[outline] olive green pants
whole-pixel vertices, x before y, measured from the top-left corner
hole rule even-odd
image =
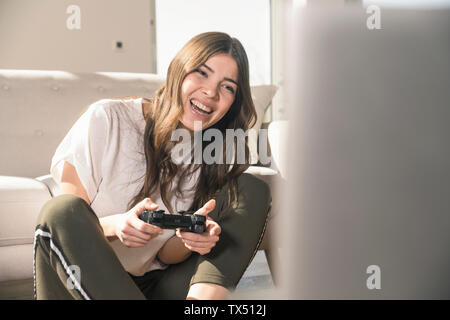
[[[72,195],[63,195],[55,197],[44,205],[39,216],[35,234],[34,257],[34,289],[35,299],[185,299],[190,285],[203,282],[218,284],[233,291],[255,254],[264,233],[271,202],[270,190],[265,182],[249,174],[241,174],[238,183],[238,202],[235,208],[227,208],[228,197],[226,185],[219,193],[216,199],[216,209],[208,215],[220,224],[222,230],[219,241],[209,254],[203,256],[195,253],[182,263],[171,265],[166,269],[152,271],[138,277],[133,276],[124,269],[104,235],[97,216],[86,202],[80,198]]]

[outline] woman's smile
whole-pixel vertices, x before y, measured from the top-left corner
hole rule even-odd
[[[210,115],[213,111],[213,109],[199,101],[199,100],[194,99],[190,99],[190,102],[193,112],[200,115],[201,117],[202,115],[205,116]]]

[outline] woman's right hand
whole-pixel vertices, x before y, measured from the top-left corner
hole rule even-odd
[[[137,217],[145,210],[155,210],[158,206],[150,198],[146,198],[140,202],[127,212],[116,216],[115,233],[122,243],[128,247],[141,247],[146,245],[152,239],[163,233],[163,230],[159,227],[144,222]]]

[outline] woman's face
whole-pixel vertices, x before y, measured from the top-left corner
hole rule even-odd
[[[218,122],[228,111],[234,101],[237,90],[238,72],[238,68],[235,60],[229,54],[216,54],[211,57],[202,65],[197,69],[187,75],[184,80],[181,87],[181,94],[183,106],[183,113],[181,121],[184,126],[190,130],[194,131],[194,121],[202,121],[202,129],[208,128]]]

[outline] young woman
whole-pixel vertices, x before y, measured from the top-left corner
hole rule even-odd
[[[171,154],[177,144],[187,141],[172,141],[173,130],[188,130],[192,142],[196,134],[213,128],[220,131],[226,141],[225,129],[248,129],[255,120],[256,115],[250,92],[247,56],[240,42],[224,33],[211,32],[197,35],[181,49],[170,64],[165,83],[151,99],[139,98],[105,99],[92,104],[71,129],[58,147],[52,160],[51,173],[60,184],[61,194],[48,202],[41,211],[36,229],[34,260],[35,282],[35,298],[43,299],[223,299],[237,284],[254,255],[262,238],[271,199],[268,184],[244,172],[249,166],[249,152],[246,144],[244,164],[220,162],[211,164],[191,162],[175,163]],[[144,210],[152,210],[158,208],[172,214],[185,209],[207,217],[206,231],[201,234],[159,228],[137,218]],[[234,139],[231,143],[235,158],[238,153]],[[203,141],[201,148],[205,150],[211,142]],[[225,160],[226,149],[222,154]]]

